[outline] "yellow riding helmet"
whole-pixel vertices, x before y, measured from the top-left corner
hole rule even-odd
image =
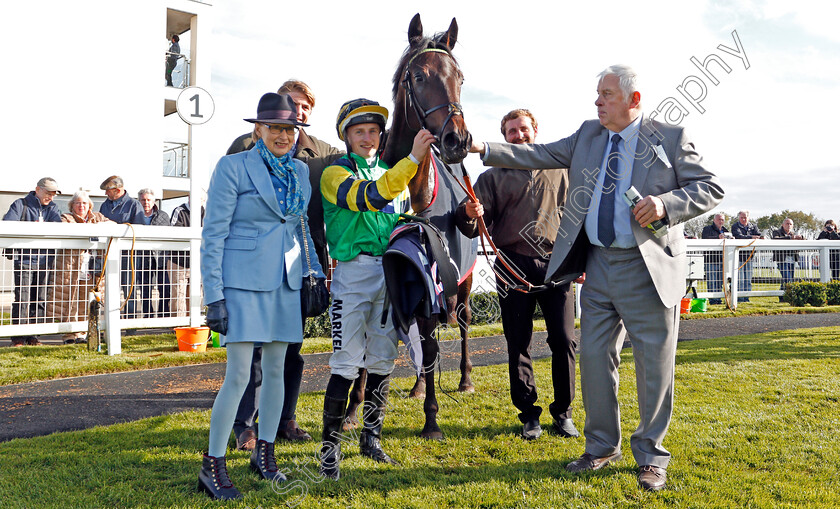
[[[384,134],[388,116],[388,110],[384,107],[380,106],[378,102],[362,98],[346,101],[341,107],[338,114],[336,122],[336,128],[338,136],[341,141],[345,141],[345,130],[350,126],[363,123],[375,123],[379,125],[382,132]]]

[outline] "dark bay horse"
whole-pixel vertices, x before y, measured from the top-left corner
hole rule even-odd
[[[433,160],[431,154],[421,164],[409,185],[412,208],[415,214],[427,218],[442,231],[463,239],[454,227],[454,208],[466,194],[461,191],[441,162],[458,165],[466,156],[472,140],[461,111],[460,94],[463,76],[452,52],[457,39],[458,26],[454,17],[447,31],[431,37],[424,37],[419,13],[412,18],[408,31],[409,46],[401,57],[393,79],[393,93],[394,107],[391,125],[382,158],[390,168],[410,153],[414,137],[420,129],[426,128],[436,136],[441,158]],[[423,369],[411,393],[415,398],[425,395],[424,410],[426,421],[421,434],[424,438],[443,439],[443,434],[436,421],[438,409],[434,384],[434,371],[438,361],[440,347],[434,335],[438,320],[418,318],[418,328],[422,337]],[[458,391],[473,392],[474,388],[470,375],[472,368],[468,346],[468,328],[471,318],[469,295],[472,284],[472,265],[475,261],[475,249],[465,248],[461,261],[461,275],[457,295],[450,298],[448,304],[450,325],[457,323],[461,337],[461,378]],[[354,386],[347,415],[352,420],[363,393],[364,377],[360,376]],[[450,240],[450,251],[454,254],[457,249]]]

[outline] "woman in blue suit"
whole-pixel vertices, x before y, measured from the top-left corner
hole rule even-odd
[[[227,350],[226,376],[212,408],[208,453],[204,455],[198,488],[216,499],[241,498],[227,475],[225,453],[238,405],[248,381],[254,344],[262,343],[263,387],[259,402],[260,414],[259,439],[251,457],[251,468],[269,481],[282,482],[286,478],[276,467],[274,444],[283,404],[283,372],[287,344],[302,341],[303,333],[300,299],[300,290],[306,262],[302,260],[303,242],[308,243],[310,253],[316,253],[309,232],[302,229],[311,192],[307,164],[292,158],[297,126],[307,126],[297,120],[296,107],[290,96],[268,92],[260,99],[256,118],[245,120],[256,124],[259,139],[250,151],[223,157],[217,165],[209,185],[205,221],[202,233],[201,264],[209,328],[220,333]],[[311,256],[312,268],[323,285],[324,276],[316,256]]]

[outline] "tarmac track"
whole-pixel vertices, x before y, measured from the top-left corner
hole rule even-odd
[[[107,425],[191,410],[210,409],[223,378],[225,363],[215,363],[78,377],[12,385],[0,387],[0,441],[46,435],[50,433],[84,429],[99,425]],[[679,341],[684,341],[794,329],[833,326],[840,326],[840,313],[784,315],[684,320],[680,322]],[[470,339],[470,350],[474,367],[508,362],[504,339],[500,336]],[[324,390],[329,374],[328,353],[304,355],[305,363],[301,393]],[[460,362],[459,342],[445,342],[440,362],[443,370],[457,370]],[[531,356],[536,359],[548,357],[550,352],[545,341],[546,333],[535,333]],[[412,377],[413,370],[403,347],[394,374],[398,377]]]

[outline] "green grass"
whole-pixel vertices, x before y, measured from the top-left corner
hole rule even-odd
[[[174,334],[162,334],[160,335],[126,336],[122,338],[122,355],[111,356],[88,351],[86,345],[40,346],[28,346],[0,349],[0,385],[30,381],[94,374],[125,371],[210,362],[223,362],[227,358],[223,348],[209,348],[203,353],[179,352]]]
[[[161,335],[127,336],[122,338],[123,355],[111,356],[88,352],[84,345],[79,345],[0,348],[0,385],[75,376],[226,361],[225,349],[208,348],[205,353],[187,353],[178,351],[174,333]],[[776,297],[758,297],[747,303],[741,303],[734,314],[723,305],[709,306],[707,313],[693,313],[681,315],[682,319],[694,319],[757,315],[840,312],[840,306],[810,307],[793,307],[785,303],[779,303]],[[330,352],[332,347],[331,338],[305,338],[302,352],[306,354]],[[501,323],[470,326],[470,336],[474,338],[503,334]],[[545,320],[534,320],[534,331],[545,331]],[[456,339],[458,335],[455,328],[441,335],[443,339]]]
[[[383,447],[402,465],[386,467],[359,456],[357,447],[345,447],[341,481],[323,481],[305,474],[316,471],[317,443],[297,444],[277,443],[279,466],[289,472],[288,493],[277,493],[248,470],[248,454],[232,450],[228,456],[233,481],[247,498],[223,506],[236,508],[279,507],[299,501],[302,508],[467,507],[692,507],[840,507],[840,339],[840,328],[822,328],[680,343],[677,354],[675,414],[664,445],[672,452],[668,490],[655,494],[640,491],[628,440],[637,423],[634,364],[629,350],[622,354],[620,395],[625,460],[600,472],[572,476],[562,467],[583,452],[584,439],[563,439],[547,433],[535,443],[518,439],[519,425],[509,399],[506,366],[477,367],[473,372],[478,392],[471,395],[454,394],[457,402],[441,395],[440,423],[447,437],[443,442],[427,442],[417,437],[422,425],[422,401],[408,399],[396,389],[385,425]],[[0,499],[4,508],[53,507],[223,507],[194,491],[202,451],[206,448],[210,412],[188,412],[129,423],[0,444]],[[323,393],[302,394],[298,408],[299,422],[319,438]],[[543,406],[548,395],[550,360],[535,363]],[[457,386],[456,373],[443,373],[442,385],[451,390]],[[576,423],[584,427],[579,397],[574,404]],[[399,379],[394,386],[406,392],[412,380]]]
[[[10,384],[67,377],[204,363],[223,362],[227,359],[225,348],[207,348],[205,352],[179,352],[174,334],[155,335],[127,336],[122,338],[122,355],[112,356],[88,351],[85,345],[41,346],[27,346],[11,348],[0,348],[0,385]],[[306,354],[332,351],[331,338],[306,338],[301,351]],[[476,325],[471,328],[471,337],[478,337],[502,334],[501,324]],[[544,320],[535,320],[535,330],[545,330]]]
[[[785,314],[835,313],[840,312],[840,306],[828,306],[816,307],[810,306],[794,307],[787,303],[779,302],[777,297],[751,297],[750,302],[738,303],[737,307],[734,311],[727,308],[725,304],[715,305],[709,305],[706,313],[692,313],[680,315],[682,319],[693,319],[716,318],[735,316],[759,316]]]

